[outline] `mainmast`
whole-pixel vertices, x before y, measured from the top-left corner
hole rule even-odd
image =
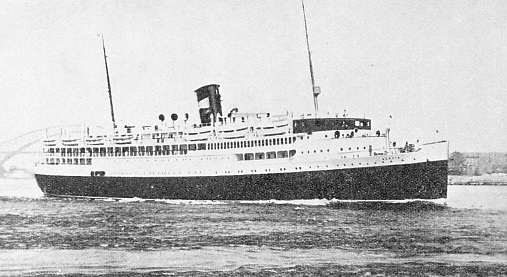
[[[117,129],[116,128],[116,124],[115,121],[112,96],[110,81],[108,70],[107,59],[104,40],[103,37],[103,35],[101,35],[102,39],[103,49],[105,64],[106,73],[108,88],[109,97],[110,103],[111,115],[113,126],[113,130]]]
[[[304,18],[305,27],[306,41],[308,53],[309,61],[309,65],[311,77],[312,87],[313,96],[315,112],[315,115],[317,115],[318,109],[318,100],[317,98],[320,93],[320,87],[316,86],[315,87],[315,82],[312,63],[311,54],[308,36],[307,22],[306,19],[305,9],[303,0],[301,0]]]

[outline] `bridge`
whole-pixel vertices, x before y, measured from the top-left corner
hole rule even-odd
[[[45,138],[52,138],[59,137],[64,130],[66,134],[77,134],[84,135],[85,126],[81,125],[65,125],[63,126],[56,126],[35,130],[16,137],[2,142],[0,142],[0,178],[8,178],[10,173],[19,172],[23,172],[33,176],[33,166],[37,156],[40,152],[42,148],[42,140]],[[25,155],[23,164],[26,164],[21,167],[14,161],[16,157],[20,157]],[[103,129],[101,126],[97,126],[93,128]]]

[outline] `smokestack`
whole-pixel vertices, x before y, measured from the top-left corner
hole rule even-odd
[[[213,122],[216,122],[217,115],[220,114],[222,117],[221,96],[219,93],[219,85],[215,84],[211,84],[202,87],[196,90],[195,90],[197,97],[198,104],[201,123],[205,124],[206,123],[211,123],[211,115],[213,115]]]

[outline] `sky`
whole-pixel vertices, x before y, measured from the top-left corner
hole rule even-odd
[[[198,109],[194,90],[206,84],[220,84],[224,111],[237,107],[240,112],[313,113],[313,104],[301,0],[170,0],[32,1],[0,0],[0,142],[32,131],[57,125],[78,124],[110,126],[111,122],[100,33],[104,36],[106,46],[116,119],[121,124],[158,124],[158,114],[190,114],[190,120],[198,121]],[[402,142],[418,139],[423,142],[445,139],[449,141],[451,151],[507,151],[507,1],[439,0],[306,0],[305,4],[316,85],[321,87],[319,112],[372,119],[373,130],[390,128],[393,139]]]

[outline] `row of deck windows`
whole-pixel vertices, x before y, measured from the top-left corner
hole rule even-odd
[[[46,164],[55,165],[60,165],[58,164],[66,165],[64,164],[73,165],[91,165],[92,163],[92,159],[90,158],[66,158],[68,159],[62,158],[63,159],[55,158],[46,158]]]
[[[296,154],[296,150],[292,150],[288,151],[279,151],[263,152],[253,153],[237,154],[238,160],[246,160],[244,161],[251,160],[256,160],[271,159],[284,158],[288,158],[292,157]]]
[[[296,138],[294,137],[276,138],[259,140],[212,143],[183,144],[177,145],[136,146],[112,147],[75,148],[51,148],[45,149],[45,153],[60,155],[62,157],[89,157],[134,156],[153,156],[186,154],[190,151],[225,149],[230,149],[279,145],[291,144],[295,142]]]

